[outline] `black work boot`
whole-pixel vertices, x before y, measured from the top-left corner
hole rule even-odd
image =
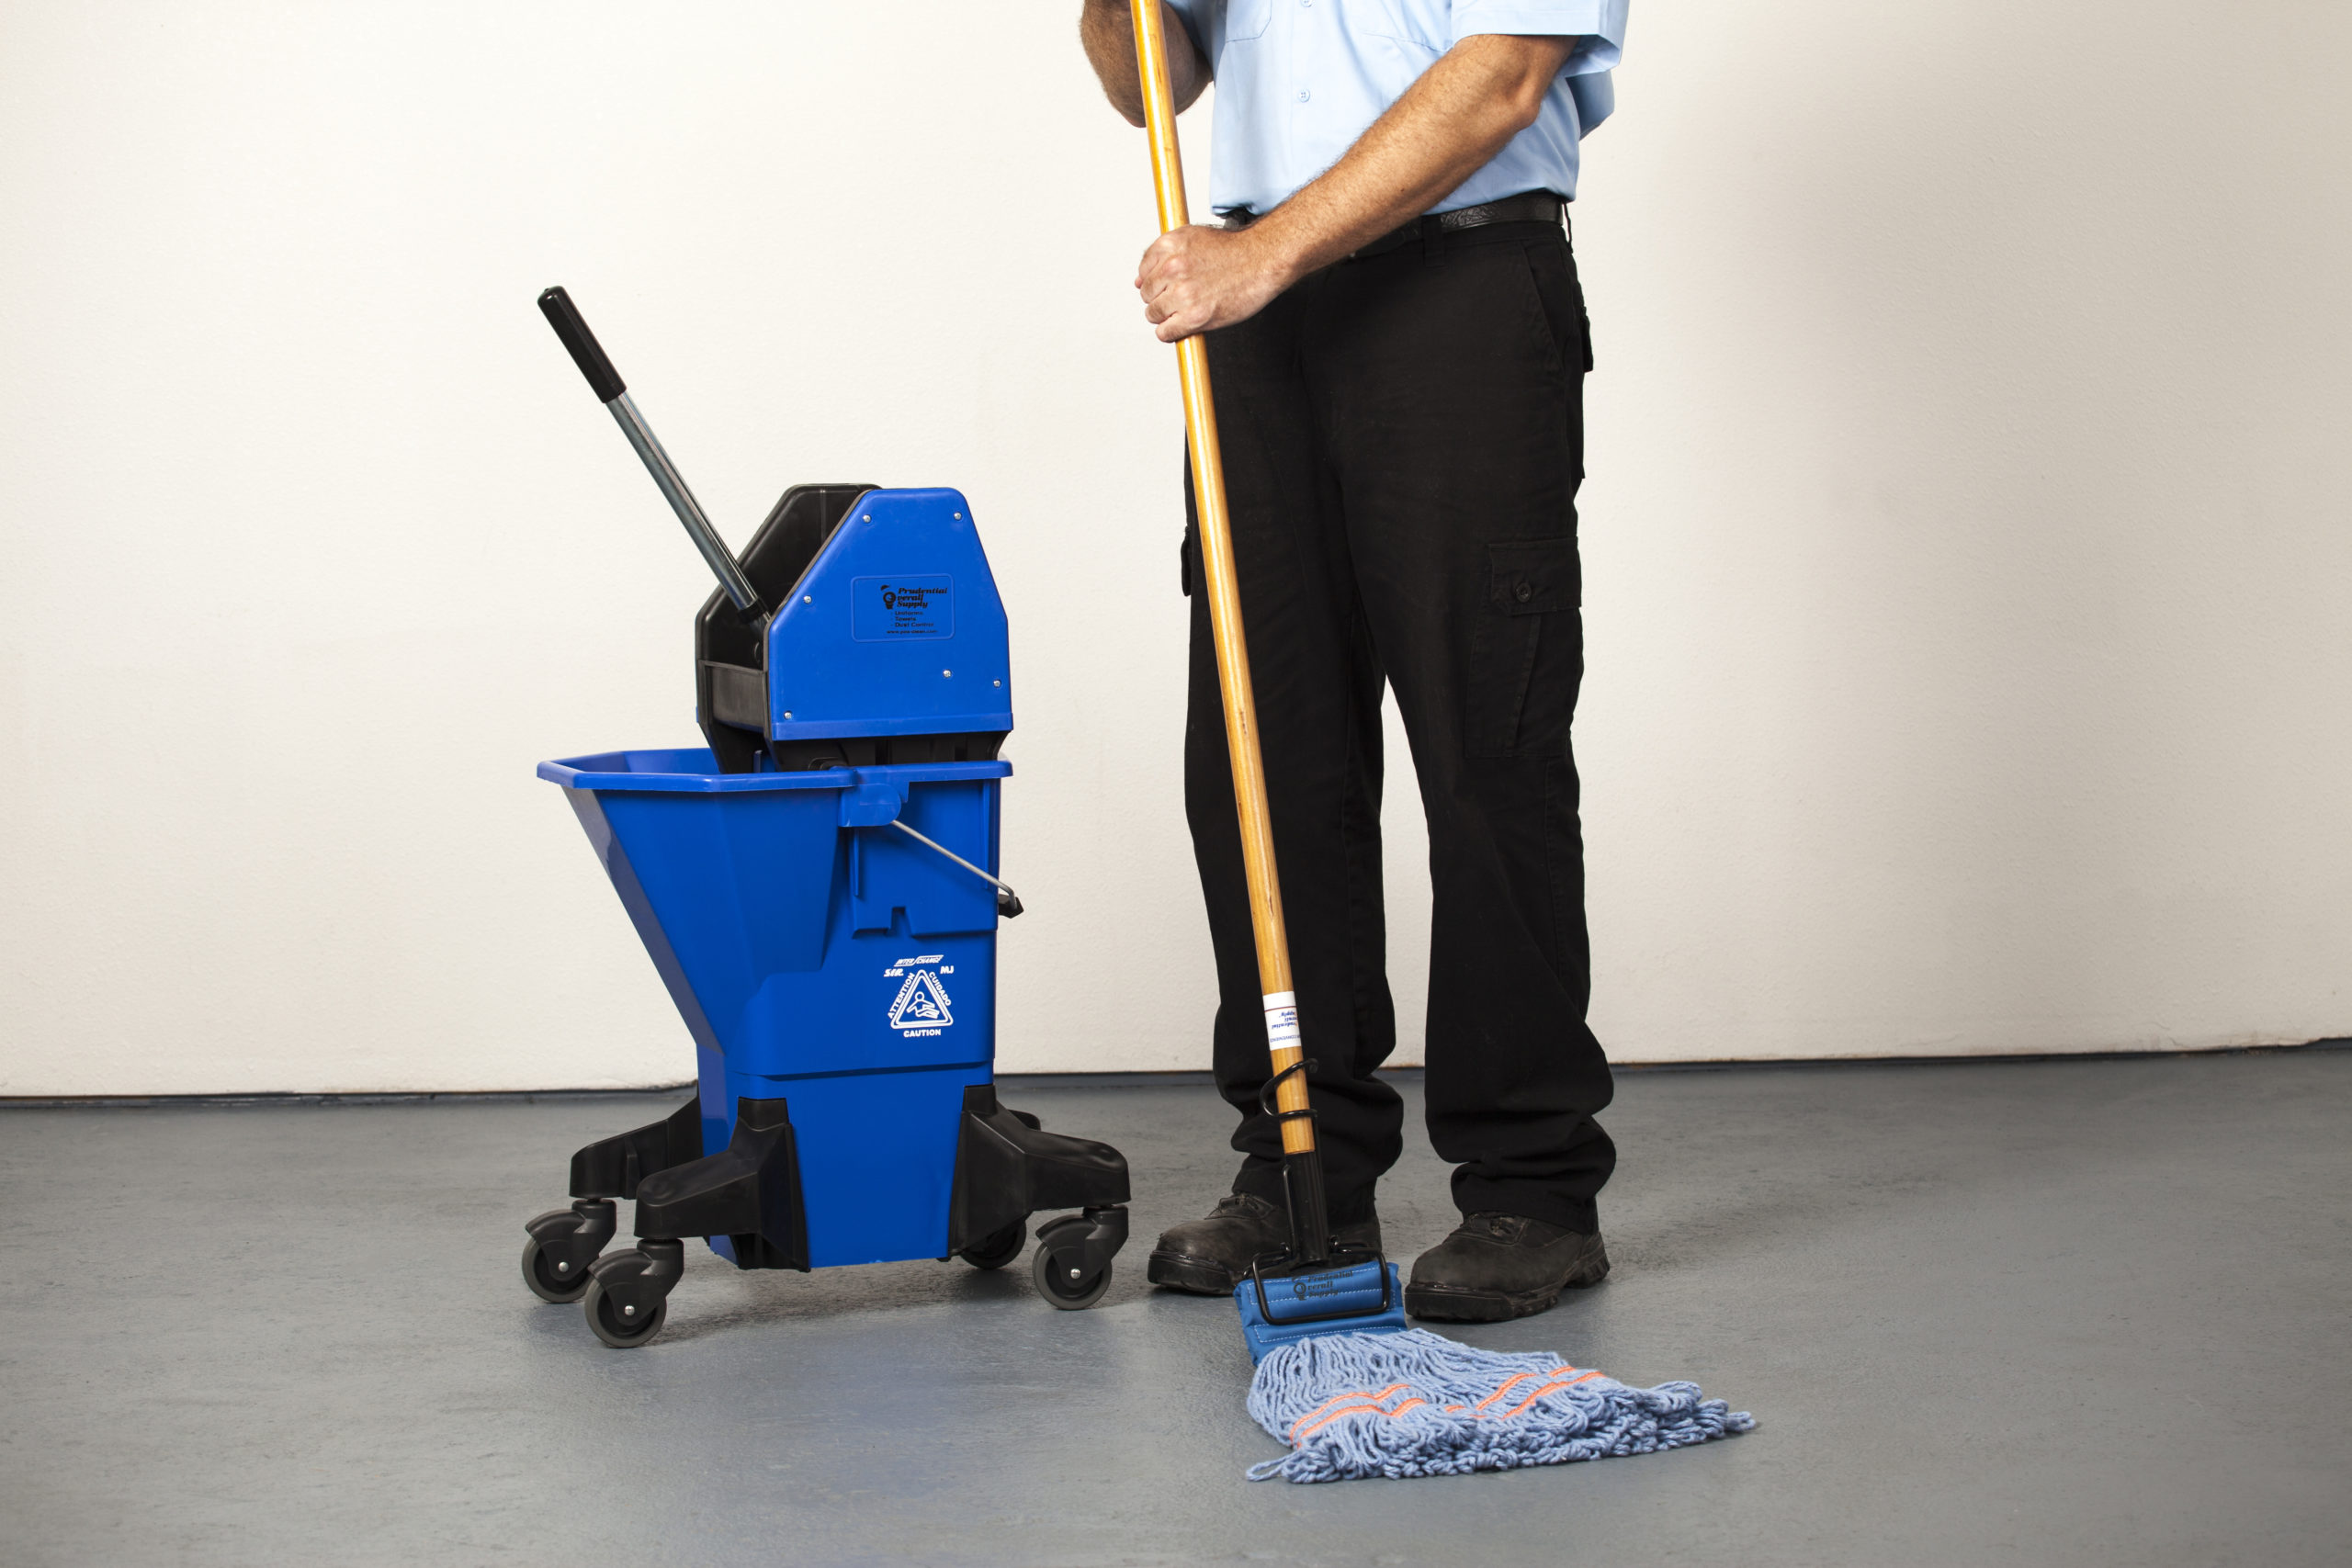
[[[1227,1294],[1244,1278],[1253,1258],[1286,1247],[1290,1242],[1289,1218],[1282,1207],[1254,1195],[1236,1192],[1223,1197],[1206,1217],[1175,1225],[1162,1233],[1148,1262],[1149,1282],[1186,1292],[1213,1295]],[[1375,1213],[1359,1223],[1333,1227],[1333,1241],[1379,1248],[1381,1229]]]
[[[1464,1322],[1499,1321],[1538,1314],[1555,1304],[1562,1288],[1596,1284],[1607,1275],[1610,1267],[1600,1235],[1573,1231],[1532,1218],[1498,1213],[1472,1213],[1440,1244],[1417,1258],[1405,1291],[1405,1310],[1415,1318]]]

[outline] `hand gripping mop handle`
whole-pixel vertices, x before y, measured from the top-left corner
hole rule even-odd
[[[1197,517],[1197,530],[1221,692],[1272,1070],[1269,1087],[1281,1132],[1295,1264],[1319,1265],[1331,1253],[1322,1174],[1308,1097],[1239,600],[1215,410],[1204,340],[1196,335],[1179,341],[1177,348]],[[1130,0],[1160,230],[1166,233],[1189,223],[1159,0]]]
[[[627,387],[563,288],[554,286],[538,296],[538,305],[597,397],[612,413],[737,611],[755,616],[764,611],[759,596],[627,393]]]

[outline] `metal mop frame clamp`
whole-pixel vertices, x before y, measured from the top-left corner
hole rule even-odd
[[[1256,1259],[1235,1293],[1253,1361],[1275,1345],[1321,1333],[1405,1330],[1396,1270],[1373,1247],[1333,1246],[1306,1074],[1313,1062],[1304,1055],[1278,880],[1205,346],[1197,334],[1177,344],[1204,578],[1221,692],[1272,1071],[1260,1102],[1280,1129],[1291,1246]],[[1166,233],[1189,223],[1159,0],[1129,0],[1160,228]]]
[[[1318,1216],[1326,1214],[1318,1151],[1312,1148],[1301,1156],[1285,1156],[1285,1183],[1294,1235],[1293,1247],[1253,1258],[1249,1277],[1260,1319],[1268,1325],[1284,1322],[1329,1322],[1381,1316],[1394,1308],[1396,1269],[1381,1267],[1385,1260],[1377,1250],[1359,1244],[1326,1241],[1323,1258],[1314,1259],[1301,1238],[1300,1215]],[[1314,1058],[1303,1058],[1274,1075],[1259,1093],[1260,1109],[1280,1126],[1295,1120],[1315,1123],[1317,1115],[1311,1107],[1287,1111],[1279,1109],[1277,1087],[1295,1075],[1302,1079],[1317,1064]],[[1310,1299],[1318,1308],[1312,1317],[1300,1317],[1295,1308],[1288,1314],[1267,1294],[1269,1278],[1290,1284],[1292,1303]],[[1378,1286],[1375,1295],[1360,1287],[1366,1269]],[[1328,1224],[1317,1226],[1310,1221],[1306,1230],[1322,1229],[1328,1238]]]

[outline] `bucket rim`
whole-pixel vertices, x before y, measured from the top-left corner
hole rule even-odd
[[[848,790],[867,783],[941,783],[999,779],[1010,776],[1012,765],[1004,760],[857,766],[795,772],[726,773],[718,772],[708,748],[612,750],[540,762],[536,776],[571,789],[602,792],[732,794],[802,790]]]

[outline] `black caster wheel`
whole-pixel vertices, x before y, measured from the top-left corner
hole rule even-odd
[[[1017,1258],[1027,1241],[1025,1218],[959,1252],[957,1256],[974,1268],[989,1270],[999,1269]]]
[[[1066,1311],[1085,1310],[1100,1299],[1107,1290],[1114,1270],[1107,1261],[1099,1272],[1091,1278],[1071,1279],[1067,1267],[1057,1263],[1051,1251],[1040,1246],[1034,1256],[1033,1277],[1041,1294],[1055,1307]]]
[[[641,1314],[642,1321],[628,1315],[603,1291],[601,1282],[592,1280],[583,1294],[584,1313],[591,1329],[605,1345],[616,1348],[631,1348],[644,1345],[658,1333],[666,1319],[666,1301],[657,1303],[649,1314]]]
[[[557,1303],[569,1303],[581,1300],[589,1288],[591,1274],[585,1266],[572,1266],[567,1274],[561,1262],[548,1256],[538,1239],[533,1238],[526,1242],[521,1259],[522,1273],[527,1287],[543,1301]]]

